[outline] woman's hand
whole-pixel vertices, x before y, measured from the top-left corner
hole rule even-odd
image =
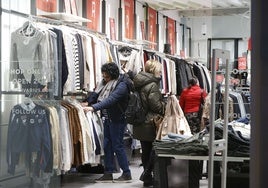
[[[93,112],[94,110],[94,108],[90,106],[85,106],[87,107],[83,107],[84,112],[86,113],[90,111]]]
[[[88,102],[83,102],[81,103],[80,103],[82,107],[88,107]]]

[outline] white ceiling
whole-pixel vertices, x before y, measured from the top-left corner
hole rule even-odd
[[[227,15],[238,14],[242,14],[246,16],[249,16],[250,8],[250,0],[137,0],[144,3],[146,3],[151,7],[158,11],[165,10],[178,10],[179,12],[179,16],[183,17],[202,16],[212,16],[210,15],[217,16]]]

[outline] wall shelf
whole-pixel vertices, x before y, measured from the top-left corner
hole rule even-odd
[[[39,16],[48,18],[58,20],[65,22],[75,23],[80,22],[92,22],[91,20],[78,16],[76,16],[71,14],[63,13],[50,13],[48,14],[42,14],[37,16]]]

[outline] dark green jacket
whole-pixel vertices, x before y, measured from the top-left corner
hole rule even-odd
[[[150,120],[154,117],[153,116],[157,114],[164,115],[165,109],[165,103],[159,87],[160,82],[160,78],[156,78],[153,74],[145,72],[139,72],[134,78],[134,85],[136,89],[137,90],[138,90],[141,96],[142,102],[144,108],[147,113],[146,116],[146,120],[144,124],[138,125],[133,126],[133,132],[134,138],[135,138],[142,141],[154,141],[156,136],[156,132],[155,127]]]

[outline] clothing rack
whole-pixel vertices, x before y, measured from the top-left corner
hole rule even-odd
[[[184,58],[179,57],[181,56],[175,55],[166,54],[165,56],[168,58],[173,58],[182,59]]]
[[[146,51],[153,53],[162,57],[166,56],[166,54],[165,53],[154,50],[144,47],[143,49]]]
[[[146,40],[141,40],[129,39],[125,39],[126,42],[138,45],[141,45],[146,48],[154,49],[157,45],[157,43]]]
[[[35,23],[39,22],[40,23],[48,24],[57,26],[61,26],[61,25],[87,32],[92,34],[97,37],[101,40],[106,41],[107,39],[106,34],[101,33],[96,31],[91,30],[88,28],[84,26],[69,22],[60,20],[57,20],[45,17],[37,16],[29,14],[19,12],[12,10],[2,9],[2,11],[8,14],[17,16],[20,18],[25,18],[27,22],[23,23],[31,24],[34,28],[35,27]],[[12,94],[27,95],[27,92],[23,91],[1,91],[0,94]],[[48,96],[51,94],[48,92],[40,92],[40,94],[45,94]]]
[[[141,40],[129,39],[125,39],[126,42],[129,42],[135,44],[144,45],[142,46],[149,45],[157,45],[157,43],[146,40]]]
[[[15,15],[26,18],[30,21],[42,22],[43,23],[54,25],[63,25],[78,29],[94,34],[103,38],[105,38],[107,37],[106,34],[96,31],[90,29],[85,27],[86,26],[79,25],[72,22],[65,21],[59,20],[54,19],[45,17],[30,15],[32,14],[27,14],[19,12],[12,10],[2,9],[3,12]]]
[[[189,57],[184,59],[187,61],[191,61],[202,62],[206,62],[206,60],[201,58],[199,58]]]
[[[146,51],[151,52],[163,58],[167,58],[171,59],[172,58],[176,58],[181,59],[181,57],[173,55],[168,54],[154,50],[146,48],[143,49],[146,50]]]
[[[139,50],[141,49],[139,49],[134,45],[127,42],[121,41],[111,40],[113,41],[110,40],[109,42],[113,45],[117,46],[121,46],[130,47],[132,49],[140,51]]]

